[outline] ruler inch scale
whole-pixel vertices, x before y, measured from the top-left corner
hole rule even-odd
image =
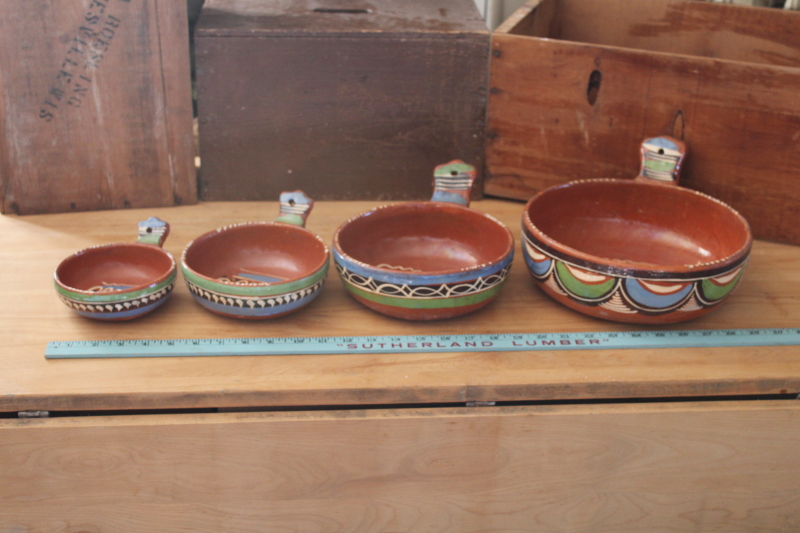
[[[660,330],[592,332],[413,335],[305,337],[224,338],[137,340],[58,341],[48,343],[45,353],[46,359],[232,356],[311,355],[419,353],[495,352],[502,351],[602,350],[766,346],[785,346],[800,345],[800,328],[761,328],[755,329],[679,330]]]

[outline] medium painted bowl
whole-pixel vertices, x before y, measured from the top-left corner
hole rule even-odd
[[[54,274],[55,288],[61,300],[69,307],[83,316],[100,320],[117,321],[133,319],[152,311],[164,303],[174,287],[177,271],[173,257],[161,248],[169,232],[169,224],[156,218],[151,218],[138,224],[139,238],[137,243],[120,243],[97,246],[82,250],[64,259],[57,267]]]
[[[314,202],[300,191],[282,193],[280,197],[280,215],[275,222],[250,222],[222,227],[198,237],[187,246],[182,254],[181,267],[187,286],[197,302],[209,311],[225,316],[246,319],[262,319],[279,317],[298,310],[307,305],[318,296],[324,284],[329,265],[329,251],[321,238],[303,227]]]
[[[514,246],[511,231],[493,217],[468,208],[469,194],[475,175],[475,169],[459,160],[435,168],[434,177],[435,189],[431,202],[417,202],[379,207],[348,220],[337,229],[333,239],[333,255],[337,270],[345,287],[357,301],[378,312],[394,317],[411,320],[428,320],[450,318],[474,311],[486,305],[497,295],[507,276],[513,259]]]
[[[526,205],[522,225],[524,258],[531,274],[543,291],[564,305],[591,316],[621,322],[655,324],[679,322],[699,317],[711,311],[727,298],[741,279],[751,248],[752,238],[748,223],[740,214],[725,204],[707,195],[676,186],[686,145],[667,136],[644,140],[642,170],[636,180],[601,179],[576,181],[547,189],[533,197]]]

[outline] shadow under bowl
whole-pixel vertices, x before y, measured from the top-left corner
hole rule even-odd
[[[545,292],[568,307],[595,317],[624,322],[655,324],[677,322],[698,317],[712,310],[727,297],[740,280],[753,241],[747,220],[729,206],[704,194],[683,188],[625,180],[601,180],[571,182],[542,191],[527,203],[523,216],[524,257],[530,272]]]
[[[156,246],[140,243],[121,243],[98,246],[79,251],[62,261],[57,268],[54,275],[56,289],[62,301],[68,306],[83,316],[101,320],[127,320],[139,317],[162,305],[173,289],[177,271],[174,259],[169,253]]]
[[[334,258],[340,276],[347,290],[360,302],[371,309],[390,316],[412,320],[427,320],[449,318],[471,312],[485,306],[495,297],[506,278],[513,256],[513,238],[508,228],[491,216],[455,204],[432,202],[422,202],[381,207],[362,214],[346,222],[336,231],[333,242]]]
[[[228,317],[252,319],[273,318],[293,312],[307,305],[317,297],[324,283],[328,267],[328,250],[322,239],[304,228],[288,224],[271,222],[253,222],[224,227],[202,235],[186,246],[182,258],[182,270],[188,287],[197,302],[210,311]]]

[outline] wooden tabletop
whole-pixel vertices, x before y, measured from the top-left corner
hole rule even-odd
[[[46,342],[62,340],[203,338],[293,336],[554,332],[644,329],[589,318],[562,307],[537,290],[527,272],[518,246],[522,202],[487,200],[473,203],[476,209],[490,213],[512,228],[518,251],[507,283],[494,303],[471,315],[439,322],[408,322],[381,316],[361,306],[346,293],[333,267],[320,298],[298,313],[267,321],[241,321],[212,315],[195,303],[181,278],[168,302],[150,315],[127,323],[102,323],[80,317],[60,302],[53,287],[52,272],[64,257],[85,246],[135,240],[137,222],[154,215],[170,222],[173,229],[164,247],[177,258],[190,239],[222,225],[251,220],[273,220],[278,203],[208,203],[183,207],[0,218],[0,299],[0,336],[0,413],[27,410],[79,410],[350,405],[484,401],[558,400],[800,393],[800,347],[771,347],[487,353],[209,357],[134,359],[48,360],[44,359]],[[800,326],[800,247],[756,241],[748,269],[737,291],[721,308],[693,322],[669,326],[672,330]],[[329,243],[336,227],[346,219],[376,205],[372,202],[319,202],[307,226]]]

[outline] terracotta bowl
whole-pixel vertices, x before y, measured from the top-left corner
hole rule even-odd
[[[300,191],[281,194],[281,214],[275,222],[250,222],[223,227],[200,236],[187,246],[182,255],[181,267],[187,286],[198,303],[208,310],[224,316],[248,319],[261,319],[278,317],[298,310],[315,299],[324,285],[329,263],[329,252],[321,238],[303,227],[314,202]]]
[[[507,276],[513,257],[513,236],[504,225],[492,217],[468,208],[469,191],[475,176],[474,168],[458,160],[435,168],[435,191],[431,202],[417,202],[380,207],[350,219],[339,227],[333,238],[333,254],[338,272],[346,288],[354,298],[373,310],[394,317],[412,320],[426,320],[450,318],[474,311],[488,304],[498,293]]]
[[[682,142],[665,136],[644,141],[642,171],[636,180],[582,180],[550,188],[534,196],[527,204],[523,216],[524,257],[530,272],[543,291],[566,306],[591,316],[622,322],[657,324],[677,322],[702,316],[716,307],[728,297],[741,278],[751,248],[752,238],[747,221],[726,204],[699,192],[676,187],[685,148]]]
[[[135,243],[121,243],[96,246],[82,250],[68,257],[59,264],[54,274],[55,288],[62,301],[69,307],[83,316],[95,319],[114,321],[134,319],[155,309],[164,303],[173,289],[177,271],[173,257],[161,248],[169,232],[169,224],[156,218],[151,218],[139,224],[139,241]]]

